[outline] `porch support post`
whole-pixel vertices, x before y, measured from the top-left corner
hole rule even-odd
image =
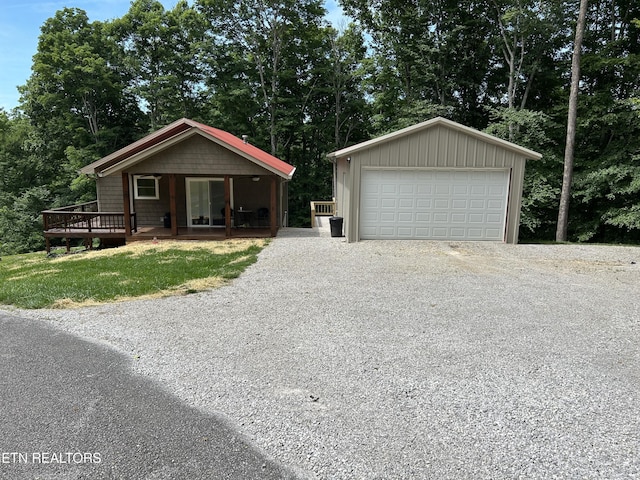
[[[128,173],[124,172],[122,174],[123,202],[124,220],[125,236],[128,237],[132,235],[131,222],[130,193],[129,186],[129,177]]]
[[[177,210],[176,197],[176,174],[170,174],[169,177],[170,206],[171,228],[171,236],[178,236]]]
[[[231,215],[231,186],[230,179],[229,175],[225,175],[224,180],[224,190],[225,212],[225,234],[227,238],[231,238],[231,224],[232,220]]]
[[[276,237],[278,228],[277,217],[277,181],[276,176],[271,176],[270,201],[270,233],[272,237]]]

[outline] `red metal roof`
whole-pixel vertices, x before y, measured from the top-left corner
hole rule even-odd
[[[295,171],[295,167],[227,132],[186,118],[183,118],[163,128],[81,169],[82,173],[89,174],[98,173],[113,167],[117,168],[118,164],[125,161],[135,155],[141,153],[150,148],[160,145],[168,140],[192,130],[196,129],[232,151],[288,179],[292,177]]]

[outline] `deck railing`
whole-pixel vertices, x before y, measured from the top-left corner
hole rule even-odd
[[[336,201],[310,201],[311,213],[311,225],[313,229],[316,225],[315,216],[335,216],[336,210]]]
[[[42,212],[44,231],[45,235],[54,236],[64,236],[85,237],[91,234],[125,232],[125,218],[124,213],[118,212],[99,212],[97,201],[47,210]],[[129,220],[132,232],[137,231],[137,221],[136,214],[132,213]]]
[[[81,237],[84,232],[88,233],[101,233],[108,232],[112,233],[119,232],[125,233],[125,224],[124,213],[116,212],[86,212],[50,210],[42,212],[43,216],[43,221],[45,234],[50,233],[56,233],[77,234],[76,236]],[[136,214],[132,213],[130,217],[130,225],[133,232],[137,231],[137,223]]]

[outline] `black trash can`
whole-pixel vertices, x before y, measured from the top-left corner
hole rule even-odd
[[[341,217],[335,217],[335,216],[329,218],[330,225],[331,237],[341,237],[343,236],[342,232],[343,228],[343,218]]]
[[[166,212],[163,218],[164,228],[171,228],[171,216],[169,212]]]

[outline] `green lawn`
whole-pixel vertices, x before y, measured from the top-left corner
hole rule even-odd
[[[190,293],[216,287],[240,275],[246,268],[257,260],[257,255],[269,241],[263,240],[234,240],[221,242],[138,242],[119,248],[83,252],[49,258],[43,252],[3,257],[0,263],[0,304],[11,305],[22,308],[65,308],[131,299],[140,297],[159,296]]]

